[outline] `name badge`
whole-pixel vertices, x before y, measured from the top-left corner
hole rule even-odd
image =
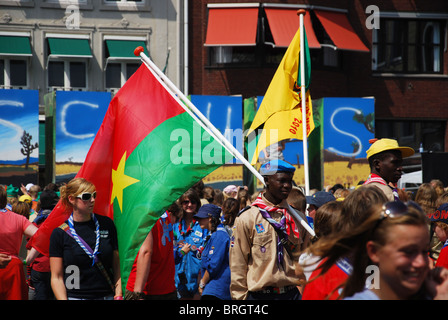
[[[197,232],[196,230],[194,234],[199,237],[202,237],[202,232],[201,232],[197,230]]]

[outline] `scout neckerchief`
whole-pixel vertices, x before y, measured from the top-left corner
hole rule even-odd
[[[99,223],[97,219],[94,214],[92,214],[92,218],[95,224],[95,228],[96,228],[95,232],[96,236],[95,245],[93,252],[90,252],[86,243],[83,239],[78,236],[76,231],[74,227],[73,214],[74,213],[72,213],[68,220],[68,225],[72,236],[88,256],[93,259],[92,263],[92,267],[94,265],[98,258],[97,257],[99,248],[100,236],[99,227]]]
[[[368,178],[363,184],[365,185],[369,184],[373,182],[376,182],[389,187],[393,190],[392,191],[394,198],[395,201],[399,201],[399,197],[397,189],[392,187],[389,185],[387,183],[383,178],[376,174],[372,173],[371,173]]]
[[[97,267],[101,272],[106,279],[110,286],[113,292],[115,291],[115,287],[112,282],[111,278],[104,266],[97,256],[99,252],[98,250],[99,244],[99,224],[94,214],[91,214],[96,226],[96,254],[91,248],[82,238],[77,235],[76,231],[73,233],[71,230],[70,223],[73,227],[73,212],[68,221],[69,224],[64,223],[59,227],[63,230],[77,242],[84,250],[88,255],[88,256],[93,258],[93,265],[97,266]],[[74,226],[73,229],[74,231]]]
[[[204,249],[212,234],[211,233],[207,235],[203,243],[197,250],[196,257],[199,259],[203,258],[202,257],[202,253]]]
[[[207,244],[207,243],[211,237],[212,233],[209,233],[206,237],[203,243],[197,250],[196,257],[199,259],[203,258],[202,257],[202,253],[205,248]],[[215,232],[219,230],[225,231],[227,233],[226,229],[224,228],[222,224],[219,224]]]
[[[278,234],[277,243],[277,260],[279,266],[283,264],[283,258],[284,260],[283,251],[284,245],[288,239],[288,235],[286,229],[286,218],[287,210],[283,208],[271,207],[265,204],[261,196],[259,195],[256,200],[251,205],[258,207],[262,216],[270,223]],[[282,217],[279,223],[271,217],[271,213],[276,212],[282,212]]]
[[[192,221],[185,232],[182,229],[182,224],[185,223],[185,220],[182,220],[180,224],[179,222],[179,233],[182,237],[186,237],[187,236],[191,233],[193,229],[192,229],[196,221],[194,218]]]

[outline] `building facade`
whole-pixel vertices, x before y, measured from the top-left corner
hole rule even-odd
[[[1,0],[0,5],[0,88],[38,89],[40,97],[40,104],[43,105],[43,94],[56,90],[101,91],[116,92],[140,65],[140,58],[134,56],[133,51],[137,46],[143,46],[147,55],[178,85],[183,85],[182,70],[177,67],[183,65],[183,37],[180,33],[183,29],[178,18],[183,6],[182,2],[176,0],[162,1],[141,0],[137,1],[121,0],[117,1],[101,0]]]
[[[287,45],[281,36],[289,32],[289,42],[292,38],[291,31],[286,31],[294,19],[298,28],[298,17],[294,16],[297,9],[306,9],[310,28],[305,24],[312,58],[311,95],[313,99],[328,97],[375,97],[375,135],[379,138],[384,137],[397,138],[401,144],[408,145],[418,151],[420,146],[426,151],[446,151],[448,146],[448,135],[446,122],[448,118],[448,95],[447,34],[448,3],[444,1],[406,1],[402,0],[384,1],[351,0],[335,1],[322,0],[274,1],[238,1],[203,0],[192,2],[189,10],[190,18],[190,62],[194,62],[190,69],[189,85],[191,94],[216,95],[240,95],[247,97],[264,95]],[[273,12],[290,11],[289,15],[282,16]],[[225,10],[234,12],[228,14],[230,18],[225,18]],[[221,33],[216,31],[216,25],[220,26]],[[252,34],[246,34],[251,27]],[[311,30],[315,34],[310,37]]]

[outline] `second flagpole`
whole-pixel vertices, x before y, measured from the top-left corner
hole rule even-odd
[[[304,16],[307,12],[303,9],[301,9],[296,12],[299,16],[300,38],[300,67],[301,75],[300,73],[301,81],[301,97],[302,117],[303,139],[303,147],[304,169],[305,191],[305,195],[309,195],[310,190],[309,179],[308,149],[307,136],[307,118],[306,101],[305,78],[305,54],[304,49],[305,45],[304,40]]]

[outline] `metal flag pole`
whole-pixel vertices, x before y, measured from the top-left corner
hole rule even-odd
[[[304,16],[307,12],[303,9],[296,11],[299,16],[300,38],[300,54],[301,86],[301,96],[302,114],[303,144],[304,169],[305,191],[305,195],[309,195],[310,188],[309,184],[308,155],[307,128],[307,124],[306,117],[307,113],[306,106],[305,78],[305,58],[304,45],[305,47],[304,38]]]
[[[261,175],[244,157],[215,127],[194,105],[171,81],[151,60],[148,56],[145,55],[143,47],[137,47],[134,51],[135,55],[140,57],[145,64],[149,69],[157,74],[157,75],[163,82],[176,96],[172,96],[178,100],[179,100],[180,104],[200,125],[229,151],[234,157],[238,159],[265,185],[264,179]],[[185,103],[188,107],[187,109],[183,103]]]

